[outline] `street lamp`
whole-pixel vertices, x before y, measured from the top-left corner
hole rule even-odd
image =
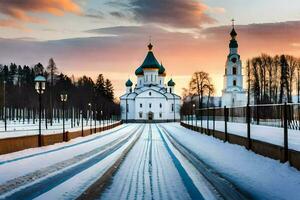
[[[103,117],[102,118],[103,112],[104,111],[100,110],[100,131],[104,131],[103,130],[102,124],[104,123],[102,123]]]
[[[196,105],[195,104],[191,105],[193,106],[192,119],[192,127],[193,125],[193,120],[195,113],[195,109]],[[197,119],[196,118],[196,120],[197,120]]]
[[[80,110],[81,120],[81,126],[82,138],[84,135],[83,122],[83,112],[84,111]]]
[[[41,133],[41,122],[42,106],[42,95],[44,92],[46,88],[46,80],[44,76],[40,75],[36,76],[34,80],[35,82],[35,88],[39,96],[39,131],[38,144],[40,148],[42,146]]]
[[[97,123],[96,125],[97,121],[97,112],[95,109],[94,118],[94,123],[95,127],[94,130],[95,134],[97,131]]]
[[[90,128],[90,132],[92,135],[92,112],[91,107],[92,109],[92,104],[90,103],[88,103],[89,110],[89,114]]]
[[[65,131],[65,104],[67,101],[68,95],[65,93],[63,93],[60,95],[62,104],[63,120],[63,141],[67,141],[67,139]]]
[[[4,79],[3,84],[3,100],[4,102],[3,103],[4,107],[3,105],[4,109],[4,117],[5,131],[7,131],[7,126],[6,111],[6,82]]]

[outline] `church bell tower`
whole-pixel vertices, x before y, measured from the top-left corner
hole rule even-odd
[[[229,106],[227,107],[240,106],[245,105],[246,101],[246,93],[243,87],[243,81],[242,62],[238,53],[238,43],[236,39],[237,37],[237,32],[235,31],[234,20],[232,20],[232,29],[230,33],[231,39],[229,45],[229,53],[227,57],[226,66],[225,64],[224,84],[222,92],[222,106]]]

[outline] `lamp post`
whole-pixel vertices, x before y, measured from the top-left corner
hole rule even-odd
[[[39,96],[39,131],[38,144],[40,148],[42,146],[41,125],[42,106],[42,95],[44,92],[46,88],[46,80],[44,76],[40,75],[39,75],[37,76],[36,76],[34,80],[35,82],[35,88]]]
[[[96,129],[97,125],[96,122],[97,124],[97,112],[95,109],[94,118],[94,126],[95,126],[94,130],[95,128],[94,132],[96,133],[97,131],[97,127]]]
[[[62,115],[63,119],[63,139],[66,143],[67,139],[65,129],[65,104],[67,101],[68,95],[65,93],[63,93],[59,96],[61,97],[62,107],[63,117]]]
[[[83,112],[84,111],[80,110],[81,120],[81,126],[82,138],[84,136],[83,123]]]
[[[4,119],[5,131],[7,131],[7,126],[6,111],[6,82],[4,79],[3,84],[3,100],[4,102],[3,103],[4,107],[3,105],[4,109]]]
[[[102,123],[103,117],[102,118],[103,112],[104,111],[100,110],[100,130],[103,131]]]
[[[192,124],[193,124],[193,120],[195,113],[195,109],[196,105],[195,104],[191,105],[193,106],[193,110],[192,115],[193,116],[192,120]],[[197,117],[196,119],[196,124],[197,122]]]
[[[89,110],[89,114],[90,128],[90,132],[92,135],[92,116],[91,118],[92,114],[92,109],[91,111],[92,104],[90,103],[88,103]]]

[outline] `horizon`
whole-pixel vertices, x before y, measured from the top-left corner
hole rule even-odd
[[[238,2],[233,0],[222,2],[214,0],[198,1],[165,0],[166,5],[157,0],[148,5],[145,0],[120,2],[107,0],[100,3],[94,0],[84,1],[64,0],[59,2],[30,0],[30,2],[17,3],[8,1],[2,3],[0,7],[0,27],[0,46],[2,46],[0,54],[1,64],[13,63],[32,66],[40,61],[45,67],[52,56],[60,71],[68,75],[73,75],[77,77],[84,75],[91,76],[94,80],[97,74],[102,73],[113,82],[116,98],[125,92],[125,81],[130,77],[135,84],[136,78],[134,74],[135,69],[140,66],[146,55],[149,36],[151,36],[156,58],[164,64],[167,74],[167,81],[171,76],[176,84],[175,90],[178,94],[182,95],[182,88],[187,86],[193,72],[202,70],[209,73],[216,88],[215,96],[221,95],[225,65],[229,45],[232,18],[236,19],[235,26],[238,34],[239,52],[244,65],[247,59],[265,53],[272,55],[279,54],[289,54],[299,57],[300,43],[298,37],[300,30],[300,16],[297,11],[300,6],[300,2],[292,0],[288,4],[278,0],[274,1],[268,0],[260,1],[256,0],[246,4],[248,12],[245,12],[245,0]],[[281,14],[275,15],[264,12],[268,7],[272,2],[272,10]],[[250,12],[256,13],[250,17],[246,14]],[[20,49],[24,51],[20,55]]]

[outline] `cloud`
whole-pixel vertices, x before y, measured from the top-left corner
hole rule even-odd
[[[121,10],[118,13],[128,17],[129,19],[139,23],[146,24],[157,24],[165,26],[174,28],[187,29],[196,29],[200,28],[204,24],[211,24],[217,21],[208,14],[210,8],[206,5],[198,1],[192,0],[131,0],[127,3],[129,4],[119,3],[115,1],[109,2],[107,4],[112,6],[113,5]],[[216,9],[220,11],[220,8]]]
[[[212,28],[206,28],[201,31],[201,37],[195,38],[192,34],[188,33],[170,32],[157,26],[151,25],[142,25],[140,26],[123,26],[95,29],[87,32],[95,34],[95,37],[85,38],[78,38],[50,41],[32,41],[28,38],[15,40],[11,39],[0,39],[0,57],[1,63],[6,64],[13,62],[20,64],[34,65],[36,63],[41,62],[46,65],[50,56],[54,58],[60,70],[69,74],[79,75],[86,74],[94,77],[99,73],[103,73],[114,81],[116,90],[120,91],[124,91],[124,81],[129,77],[133,78],[135,69],[141,64],[147,52],[147,44],[151,34],[155,54],[158,60],[163,62],[167,71],[167,75],[189,77],[195,70],[203,70],[210,73],[216,85],[217,91],[221,91],[223,80],[224,66],[229,51],[228,44],[229,45],[231,26],[220,26]],[[277,54],[284,53],[291,54],[300,57],[300,49],[297,44],[300,44],[300,22],[294,22],[271,23],[261,24],[253,24],[236,26],[236,30],[238,34],[239,52],[243,61],[261,53]],[[180,88],[186,85],[178,85],[178,89],[180,94]],[[184,79],[188,82],[188,78]]]
[[[81,12],[79,5],[71,0],[1,0],[0,5],[0,13],[7,17],[4,19],[0,19],[0,26],[8,26],[16,28],[22,27],[22,23],[41,23],[45,22],[45,20],[35,16],[30,15],[33,13],[47,13],[58,16],[62,16],[65,12],[69,12],[78,14]]]

